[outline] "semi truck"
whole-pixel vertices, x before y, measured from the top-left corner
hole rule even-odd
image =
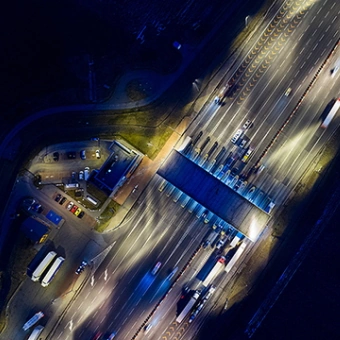
[[[244,242],[242,242],[242,243],[233,256],[225,268],[225,271],[228,273],[232,268],[240,257],[244,251],[246,247],[246,243]]]
[[[39,325],[36,327],[35,327],[30,336],[27,340],[37,340],[42,332],[44,328],[43,326]]]
[[[223,87],[222,87],[218,94],[215,98],[214,100],[216,104],[220,105],[221,104],[222,104],[224,98],[227,92],[229,87],[225,86]]]
[[[203,282],[202,281],[203,286],[207,287],[211,282],[217,275],[222,269],[224,267],[225,261],[226,260],[224,256],[221,256],[216,263],[207,276]]]
[[[216,239],[217,238],[219,233],[217,231],[213,230],[214,231],[211,231],[204,241],[203,244],[203,248],[205,248],[212,244]]]
[[[41,276],[57,255],[57,253],[53,251],[50,251],[40,263],[33,273],[31,279],[35,282],[39,280]]]
[[[188,322],[190,323],[193,321],[203,308],[205,304],[207,301],[215,291],[216,289],[216,287],[212,285],[207,291],[204,295],[201,301],[192,311]]]
[[[41,283],[41,284],[43,287],[47,287],[53,279],[56,274],[60,268],[63,263],[65,259],[66,258],[64,258],[60,256],[55,260],[50,268],[44,277]]]
[[[199,271],[197,274],[196,278],[200,280],[200,281],[204,281],[209,274],[216,263],[216,257],[213,253],[208,259],[203,266]]]
[[[176,319],[176,322],[181,323],[184,319],[189,313],[191,311],[200,295],[201,292],[198,290],[196,290],[193,295],[188,302],[182,311],[178,316]]]
[[[330,123],[338,111],[340,107],[340,98],[338,98],[335,102],[331,108],[329,112],[323,121],[321,125],[322,128],[327,128]]]
[[[243,237],[244,236],[240,233],[237,233],[236,236],[235,235],[230,244],[231,249],[232,248],[235,247]]]
[[[25,331],[26,331],[35,324],[42,318],[44,317],[44,313],[40,311],[40,312],[37,313],[24,324],[23,329]]]

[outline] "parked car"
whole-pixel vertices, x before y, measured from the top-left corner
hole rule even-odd
[[[82,171],[79,171],[79,175],[78,176],[80,181],[84,180],[84,171],[80,170]]]
[[[64,197],[60,200],[59,204],[62,205],[66,202],[67,198],[65,197]]]
[[[67,206],[67,208],[66,206],[67,210],[71,210],[74,204],[72,201],[70,201]]]
[[[77,217],[79,218],[83,218],[83,217],[85,214],[84,210],[83,212],[82,210]]]
[[[31,210],[37,212],[37,213],[41,213],[43,210],[42,205],[38,203],[34,203],[31,208]]]
[[[53,155],[53,159],[54,161],[58,161],[59,159],[59,153],[58,152],[54,152]]]
[[[101,157],[100,152],[100,150],[96,150],[95,152],[97,160],[98,159],[102,158]]]
[[[79,216],[79,215],[81,212],[82,211],[81,208],[78,207],[76,211],[74,213],[75,216]]]
[[[70,152],[65,153],[67,154],[68,159],[75,159],[76,157],[76,152],[72,151]]]
[[[61,194],[57,194],[56,198],[55,196],[55,201],[57,202],[61,202],[60,201],[62,197],[62,195]]]
[[[73,205],[70,211],[70,212],[74,214],[78,208],[78,206],[77,205]]]
[[[84,271],[88,263],[86,262],[88,261],[83,260],[81,264],[79,266],[75,272],[75,274],[79,275],[80,274]]]
[[[82,160],[86,160],[86,151],[85,150],[81,150],[80,152],[80,156]]]
[[[85,167],[84,172],[84,177],[85,181],[87,181],[90,175],[90,168],[89,167]]]

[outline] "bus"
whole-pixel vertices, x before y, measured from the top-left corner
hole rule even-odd
[[[28,339],[29,340],[37,340],[42,332],[44,328],[43,326],[39,325],[36,327],[35,327]]]
[[[41,276],[54,259],[57,255],[57,253],[53,251],[50,251],[40,263],[33,273],[31,279],[35,282],[39,280]]]
[[[47,287],[53,279],[56,274],[60,268],[63,263],[65,259],[64,258],[60,256],[54,261],[51,267],[48,271],[46,275],[44,277],[41,283],[41,284],[43,287]]]
[[[329,124],[336,114],[340,107],[340,98],[338,98],[335,102],[331,108],[329,112],[323,121],[321,125],[322,128],[327,128]]]

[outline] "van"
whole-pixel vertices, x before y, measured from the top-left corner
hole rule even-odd
[[[87,181],[90,175],[90,168],[89,167],[85,167],[84,172],[84,177],[85,181]]]
[[[89,202],[96,206],[96,204],[97,206],[99,202],[93,198],[87,195],[86,198]]]
[[[65,184],[64,187],[66,189],[75,189],[79,187],[79,183],[68,183],[70,184]]]

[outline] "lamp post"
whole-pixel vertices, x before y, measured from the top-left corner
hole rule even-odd
[[[245,17],[245,27],[247,28],[248,27],[248,23],[250,16],[249,15]]]

